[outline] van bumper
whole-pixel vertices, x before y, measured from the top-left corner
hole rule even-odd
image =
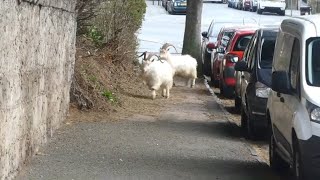
[[[299,140],[299,145],[301,153],[303,166],[304,173],[307,179],[313,180],[314,179],[319,179],[320,175],[320,137],[316,136],[313,135],[310,139],[306,140]]]

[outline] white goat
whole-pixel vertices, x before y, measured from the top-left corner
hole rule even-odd
[[[142,67],[143,68],[143,72],[142,77],[144,81],[149,88],[152,92],[152,99],[155,99],[157,90],[162,89],[162,96],[169,98],[170,94],[170,89],[172,88],[173,82],[173,70],[169,63],[165,61],[160,61],[158,56],[153,53],[149,53],[148,58],[144,59]]]
[[[169,51],[170,47],[174,47],[176,49],[174,46],[168,43],[165,43],[160,50],[160,59],[163,59],[167,61],[172,67],[174,72],[174,76],[177,76],[187,78],[186,85],[188,86],[191,80],[191,88],[195,86],[195,81],[197,78],[197,67],[198,65],[196,59],[192,57],[189,55],[172,55]]]

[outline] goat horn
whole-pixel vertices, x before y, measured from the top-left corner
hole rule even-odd
[[[178,52],[175,46],[169,43],[165,43],[162,47],[161,49],[165,49],[167,52],[169,49],[169,47],[173,47],[176,51],[177,52]]]
[[[137,57],[141,57],[144,56],[143,59],[144,60],[146,60],[147,51],[143,52],[140,56]]]
[[[148,58],[147,56],[147,60],[149,60],[155,56],[156,57],[159,59],[158,55],[155,53],[149,53]]]

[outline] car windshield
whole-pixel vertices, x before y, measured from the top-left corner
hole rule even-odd
[[[261,68],[265,69],[272,68],[273,54],[274,54],[275,40],[276,42],[275,38],[266,38],[262,39],[262,44],[260,58],[260,63],[259,63]]]
[[[307,70],[308,76],[308,81],[311,85],[320,87],[320,38],[317,38],[313,40],[308,44],[308,66]]]
[[[244,51],[246,48],[252,37],[252,35],[243,35],[245,36],[240,36],[236,42],[235,47],[234,45],[233,51]]]

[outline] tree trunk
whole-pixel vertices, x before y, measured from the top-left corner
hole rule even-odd
[[[182,54],[188,54],[197,59],[198,65],[198,75],[200,76],[202,75],[202,71],[201,50],[201,25],[202,11],[203,1],[201,0],[187,0],[187,12],[186,17],[185,30],[184,37]]]

